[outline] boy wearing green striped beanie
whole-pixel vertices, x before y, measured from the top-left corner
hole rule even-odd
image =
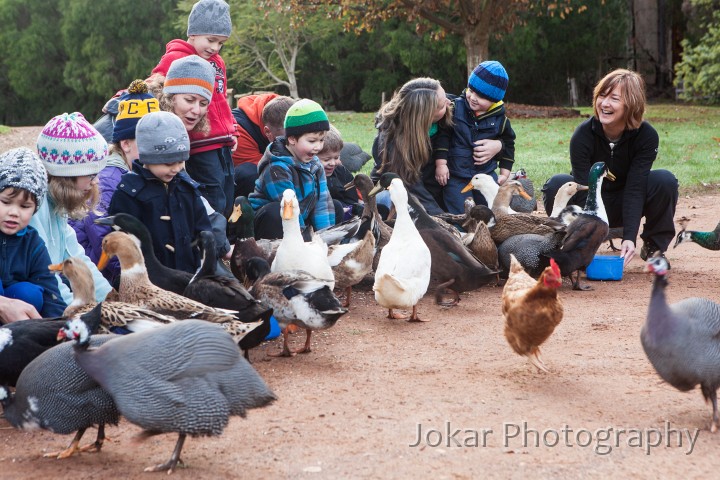
[[[334,225],[336,220],[333,201],[328,191],[324,169],[317,156],[323,147],[325,133],[331,128],[325,112],[319,104],[309,99],[301,99],[293,104],[287,112],[284,123],[286,137],[279,137],[269,145],[258,165],[258,179],[255,184],[255,191],[248,196],[255,213],[255,238],[283,238],[282,219],[280,213],[280,201],[286,189],[294,190],[300,206],[300,215],[299,219],[301,228],[311,225],[317,230]]]

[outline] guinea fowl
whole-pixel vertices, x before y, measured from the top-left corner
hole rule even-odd
[[[276,318],[283,334],[283,348],[281,352],[269,356],[292,356],[298,353],[311,353],[311,331],[331,328],[348,310],[342,306],[326,282],[303,271],[294,270],[271,273],[269,264],[262,258],[256,257],[247,260],[246,270],[254,283],[250,291],[254,296],[272,307]],[[306,329],[306,341],[304,347],[295,351],[290,350],[288,343],[288,335],[295,331],[297,327]]]
[[[604,162],[596,162],[591,168],[589,174],[589,192],[583,212],[567,226],[566,235],[559,250],[545,254],[549,257],[555,259],[560,268],[562,275],[570,278],[574,290],[592,290],[591,286],[580,286],[580,272],[585,270],[592,261],[598,249],[607,236],[609,230],[607,216],[601,194],[601,188],[604,176],[613,182],[615,177],[607,168]],[[571,277],[575,271],[576,279]]]
[[[118,425],[119,413],[111,396],[100,387],[76,362],[72,343],[61,343],[47,350],[31,361],[19,376],[14,394],[10,394],[6,387],[0,385],[0,401],[3,405],[5,418],[16,428],[23,429],[42,428],[61,435],[77,432],[69,446],[63,451],[44,454],[45,457],[67,458],[79,452],[93,450],[100,452],[105,438],[104,428],[106,424]],[[96,442],[80,448],[79,443],[86,429],[94,425],[98,426]],[[111,335],[94,335],[91,346],[99,346],[117,336]],[[85,324],[81,316],[77,316],[70,320],[82,325],[88,333],[92,328]],[[54,334],[56,338],[62,338],[61,334],[56,330]],[[98,319],[101,313],[95,312]]]
[[[394,207],[397,213],[397,217],[390,240],[383,249],[375,273],[373,289],[377,303],[388,309],[388,318],[406,318],[395,314],[393,310],[397,308],[413,308],[409,321],[414,322],[422,321],[417,314],[417,304],[426,292],[430,283],[432,257],[429,249],[410,215],[409,196],[401,179],[395,175],[386,187],[381,186],[383,178],[387,178],[387,173],[382,175],[379,183],[368,195],[374,195],[383,188],[388,189]],[[431,227],[426,218],[420,217],[420,223],[439,233],[443,230],[439,227]]]
[[[509,238],[498,247],[498,254],[501,266],[505,272],[510,271],[511,255],[514,255],[517,260],[529,275],[536,278],[550,265],[548,254],[553,251],[559,248],[565,235],[565,231],[558,231],[544,235],[530,234],[515,235]]]
[[[61,317],[11,322],[0,327],[0,385],[15,386],[21,373],[26,366],[42,353],[58,344],[57,336],[58,330],[67,322],[68,316]],[[96,332],[100,325],[101,309],[97,306],[92,310],[80,316],[89,326],[92,332]]]
[[[651,364],[662,379],[680,391],[688,391],[693,389],[699,384],[705,400],[711,402],[713,410],[710,432],[717,432],[719,421],[717,401],[717,390],[720,384],[720,305],[705,298],[687,298],[668,306],[665,292],[667,285],[668,262],[662,256],[648,258],[645,269],[655,275],[646,321],[641,331],[641,344]]]
[[[199,302],[160,288],[154,285],[149,281],[138,239],[131,235],[121,232],[112,232],[103,239],[102,245],[103,251],[97,268],[102,269],[110,257],[118,256],[122,271],[119,294],[120,300],[147,308],[166,315],[170,315],[180,319],[198,319],[220,324],[238,341],[251,331],[262,326],[263,321],[249,322],[244,322],[237,317],[237,311],[216,308],[207,306]]]
[[[122,231],[133,235],[140,240],[140,246],[143,256],[149,279],[155,285],[161,288],[178,294],[182,294],[192,277],[191,273],[167,267],[160,262],[156,257],[154,251],[151,234],[145,225],[135,217],[129,214],[123,213],[119,213],[113,216],[104,217],[96,219],[94,223],[111,226],[117,231]]]
[[[65,329],[66,336],[75,340],[75,359],[84,370],[111,395],[124,418],[142,428],[141,439],[164,433],[177,433],[179,437],[171,457],[166,463],[146,468],[145,471],[166,471],[170,474],[181,461],[180,456],[186,436],[219,436],[228,423],[230,415],[246,416],[247,409],[264,407],[274,401],[276,397],[257,373],[240,354],[231,337],[218,326],[207,322],[188,320],[132,335],[118,337],[97,348],[87,348],[92,339],[82,323],[69,322]]]
[[[163,324],[175,321],[174,317],[161,314],[145,308],[125,302],[115,301],[104,301],[101,316],[101,325],[107,333],[129,333],[148,328],[153,328]],[[73,301],[64,311],[65,317],[90,311],[98,304],[95,300],[95,288],[92,274],[88,266],[78,257],[70,257],[61,263],[50,265],[48,269],[62,274],[69,280],[73,295]]]
[[[677,234],[676,241],[674,245],[674,248],[683,243],[695,243],[704,248],[710,250],[720,250],[720,224],[719,222],[713,231],[689,231],[684,228]]]

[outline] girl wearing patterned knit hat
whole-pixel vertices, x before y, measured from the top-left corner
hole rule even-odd
[[[301,228],[311,225],[316,230],[335,225],[335,208],[327,187],[324,169],[317,156],[324,146],[324,137],[330,126],[327,115],[319,104],[309,99],[303,99],[294,103],[287,112],[284,124],[286,137],[278,137],[269,145],[268,149],[258,164],[259,175],[254,192],[250,194],[249,200],[255,212],[255,237],[274,239],[283,237],[282,221],[280,214],[280,201],[286,189],[294,190],[300,206],[301,215],[299,219]]]
[[[136,126],[140,119],[146,114],[160,110],[159,102],[148,90],[147,84],[142,80],[134,80],[125,92],[118,99],[118,112],[113,126],[106,165],[98,174],[97,179],[100,195],[99,202],[93,211],[80,220],[70,220],[70,224],[75,229],[78,241],[84,248],[87,255],[93,262],[98,263],[102,249],[102,238],[111,231],[110,227],[93,223],[98,218],[106,215],[110,202],[122,175],[131,170],[133,161],[138,159],[138,150],[135,136]],[[120,273],[119,262],[114,257],[102,273],[111,283]]]
[[[36,154],[25,148],[15,148],[0,155],[0,242],[4,246],[0,251],[0,323],[44,317],[61,316],[66,306],[59,291],[57,281],[47,267],[51,262],[45,243],[35,229],[29,225],[30,220],[44,199],[47,188],[47,176],[44,166]]]
[[[510,124],[503,101],[508,84],[508,73],[499,61],[484,61],[477,66],[469,76],[467,87],[461,96],[454,99],[454,109],[453,116],[454,130],[446,165],[436,165],[436,178],[444,186],[443,193],[444,201],[449,212],[459,214],[464,212],[464,199],[472,196],[476,204],[488,205],[484,197],[478,190],[462,193],[474,175],[479,173],[491,175],[500,186],[508,179],[514,160],[515,133]],[[499,165],[500,174],[495,173]]]
[[[188,164],[188,174],[201,184],[201,192],[214,209],[227,217],[232,210],[234,189],[232,151],[236,143],[236,123],[226,98],[227,77],[225,63],[220,54],[222,47],[232,33],[232,24],[228,4],[222,0],[200,0],[194,4],[188,19],[187,40],[177,39],[171,40],[166,46],[166,51],[148,80],[156,84],[164,82],[163,94],[177,94],[174,109],[162,108],[177,114],[189,128],[191,145],[191,160]],[[190,125],[199,117],[204,117],[207,112],[207,131],[197,129]],[[191,102],[183,102],[184,98],[189,100],[194,94],[205,98],[196,98]]]
[[[201,262],[200,253],[194,242],[201,231],[214,231],[218,258],[222,257],[230,248],[225,235],[226,224],[224,218],[220,228],[213,228],[207,212],[212,211],[201,196],[198,184],[184,171],[190,150],[190,140],[183,122],[175,115],[169,112],[160,111],[150,113],[142,117],[136,126],[136,139],[139,158],[133,163],[132,171],[123,175],[110,203],[108,214],[126,213],[134,216],[147,226],[152,238],[155,254],[160,262],[167,267],[195,273]]]
[[[106,279],[102,276],[79,243],[75,232],[68,222],[68,218],[81,219],[97,205],[99,194],[96,177],[106,164],[107,144],[99,132],[78,111],[70,114],[64,113],[53,118],[45,125],[37,140],[37,151],[48,173],[48,191],[37,212],[29,224],[36,229],[46,244],[52,263],[60,263],[70,257],[81,257],[93,274],[96,301],[103,301],[111,289]],[[64,301],[69,305],[74,297],[68,286],[57,276],[57,282]]]

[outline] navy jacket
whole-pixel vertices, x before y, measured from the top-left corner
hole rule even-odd
[[[166,184],[158,179],[138,161],[134,161],[132,172],[124,174],[111,200],[108,215],[127,213],[136,217],[144,223],[150,231],[157,259],[165,266],[194,273],[200,265],[201,259],[199,249],[191,244],[201,231],[212,231],[208,213],[198,190],[198,183],[191,179],[185,171],[181,171],[173,180]]]
[[[6,235],[0,231],[0,280],[5,288],[20,282],[27,282],[43,287],[43,307],[40,313],[42,317],[57,317],[62,315],[67,305],[61,296],[55,274],[48,270],[48,266],[52,263],[44,242],[36,230],[30,226],[14,235]]]
[[[500,102],[496,103],[485,113],[476,117],[464,95],[455,97],[453,115],[454,131],[448,157],[448,168],[452,176],[463,178],[470,178],[479,173],[488,174],[497,169],[498,165],[511,171],[514,161],[514,144],[516,136],[505,113],[506,109],[504,103]],[[500,152],[490,161],[483,165],[474,165],[473,154],[474,142],[487,139],[501,140],[503,146]]]

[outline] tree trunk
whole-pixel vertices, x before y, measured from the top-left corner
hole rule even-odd
[[[462,38],[466,49],[467,69],[469,75],[477,65],[488,58],[489,34],[490,34],[489,25],[490,20],[489,15],[484,15],[474,24],[465,23],[466,28]]]

